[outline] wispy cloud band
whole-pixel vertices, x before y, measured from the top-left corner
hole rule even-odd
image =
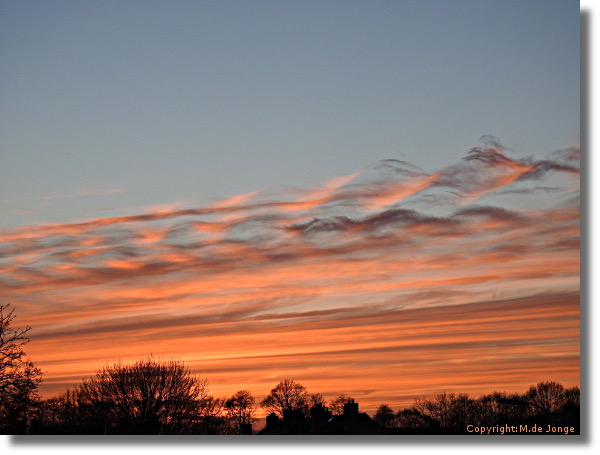
[[[396,363],[388,353],[404,353],[401,343],[412,329],[405,320],[418,313],[439,324],[443,316],[462,324],[481,308],[494,307],[496,321],[509,306],[516,316],[504,322],[520,332],[509,334],[511,358],[532,359],[525,343],[540,344],[541,331],[522,332],[519,318],[532,319],[531,312],[547,303],[552,314],[548,323],[558,325],[560,316],[571,321],[556,340],[561,379],[576,381],[577,295],[579,288],[579,149],[573,148],[553,153],[547,159],[515,158],[497,142],[488,140],[471,150],[460,163],[432,174],[399,160],[384,160],[356,174],[334,179],[317,189],[274,193],[254,192],[224,200],[207,207],[156,210],[134,215],[95,219],[69,224],[29,226],[0,233],[0,289],[35,330],[31,350],[48,370],[47,390],[55,390],[75,374],[115,357],[134,358],[153,351],[184,355],[198,368],[215,374],[210,381],[232,385],[234,373],[221,365],[229,359],[243,367],[257,355],[265,368],[254,368],[257,384],[265,384],[286,371],[331,388],[340,368],[365,368],[365,375],[353,378],[367,390],[368,372],[376,364],[390,375]],[[476,336],[449,330],[424,335],[418,351],[427,359],[427,342],[456,352],[459,344],[479,343],[481,361],[498,358],[492,349],[505,349],[505,341],[493,337],[485,341],[486,322],[480,319]],[[421,376],[434,388],[443,380],[459,382],[448,362],[437,379],[417,367],[421,361],[413,355],[412,379]],[[387,387],[378,398],[406,395],[397,388],[406,381],[386,375]],[[340,349],[335,333],[355,327],[353,348]],[[63,342],[78,346],[67,354],[47,350]],[[531,379],[538,373],[523,371],[516,376]],[[541,356],[538,371],[550,369]],[[257,348],[258,338],[274,349]],[[519,298],[520,306],[501,302]],[[307,339],[305,326],[317,331]],[[461,360],[471,364],[477,355]],[[128,343],[111,343],[115,337]],[[297,359],[293,367],[288,357]]]

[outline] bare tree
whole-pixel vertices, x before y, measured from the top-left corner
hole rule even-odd
[[[77,387],[76,393],[80,411],[82,406],[89,405],[94,408],[93,413],[102,415],[108,422],[126,432],[144,434],[173,433],[187,433],[192,428],[207,397],[207,381],[193,376],[188,368],[178,361],[171,361],[160,363],[153,359],[129,364],[116,364],[111,367],[106,367],[96,373],[96,376],[85,380]]]
[[[421,428],[430,428],[432,425],[432,419],[428,416],[421,413],[420,411],[413,407],[399,411],[395,416],[396,426],[400,428],[408,428],[412,429]]]
[[[509,394],[502,392],[495,391],[495,392],[481,396],[475,401],[475,414],[469,422],[475,425],[520,424],[539,411],[529,406],[509,406],[501,404],[498,400],[506,399],[518,401],[523,401],[524,398],[522,394],[515,393]]]
[[[546,382],[542,382],[530,387],[525,395],[525,399],[534,403],[538,406],[551,413],[559,411],[565,403],[565,391],[562,384],[551,381]]]
[[[395,416],[394,412],[392,408],[386,404],[381,404],[377,410],[374,416],[374,420],[383,428],[390,428],[395,426]]]
[[[326,405],[326,401],[324,397],[321,393],[317,393],[313,394],[310,394],[308,399],[310,407],[320,405],[324,406]]]
[[[199,424],[193,426],[193,433],[208,434],[208,435],[227,434],[229,431],[228,419],[226,417],[226,401],[225,399],[212,396],[206,396],[204,399],[200,400],[198,410]]]
[[[91,401],[90,397],[80,393],[80,387],[74,387],[76,388],[68,389],[57,397],[47,399],[42,402],[38,409],[36,422],[39,428],[44,432],[64,434],[93,434],[106,432],[110,423],[105,413],[104,407],[98,402]]]
[[[564,394],[565,400],[564,398],[565,404],[565,405],[570,406],[579,407],[580,405],[580,391],[579,387],[575,386],[570,388],[565,389]]]
[[[442,392],[430,398],[420,397],[415,398],[414,405],[413,407],[421,413],[428,416],[434,421],[438,423],[441,428],[448,428],[452,426],[452,403],[455,398],[455,394]]]
[[[465,428],[473,420],[473,416],[477,414],[478,407],[473,399],[468,394],[460,393],[457,395],[453,395],[451,399],[451,406],[449,426],[455,428]]]
[[[233,432],[236,434],[242,434],[245,425],[251,425],[255,419],[254,418],[254,407],[255,399],[249,390],[240,390],[233,395],[225,402],[225,406],[228,415],[233,425]]]
[[[29,340],[27,333],[32,329],[28,326],[24,328],[15,328],[10,326],[15,318],[14,309],[9,309],[9,305],[0,305],[0,430],[6,433],[23,433],[27,431],[31,411],[37,397],[36,392],[41,380],[41,370],[35,366],[31,360],[25,358],[25,353],[23,347]]]
[[[355,398],[345,394],[339,394],[335,399],[330,402],[329,406],[333,413],[334,414],[340,415],[344,413],[344,405]]]
[[[270,394],[261,402],[261,406],[269,413],[273,412],[283,417],[284,411],[299,411],[306,415],[308,411],[308,394],[306,388],[300,384],[291,380],[285,379],[277,384],[277,386],[271,390]]]

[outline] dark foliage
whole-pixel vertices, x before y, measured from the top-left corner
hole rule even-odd
[[[334,399],[330,402],[329,406],[333,413],[334,414],[339,415],[343,414],[345,404],[354,399],[353,397],[345,394],[340,394]]]
[[[388,428],[396,426],[395,423],[395,416],[393,411],[391,407],[385,404],[381,404],[377,410],[373,418],[375,422],[377,422],[380,426],[384,428]]]
[[[465,434],[469,425],[480,427],[511,426],[530,426],[537,425],[574,428],[574,434],[579,434],[580,392],[578,386],[566,389],[560,384],[555,382],[542,382],[532,386],[523,395],[496,392],[474,399],[465,394],[441,393],[431,397],[417,397],[412,407],[399,411],[395,416],[395,428],[404,430],[395,433],[410,433],[406,430],[420,430],[414,433],[447,434]],[[510,406],[503,404],[503,399],[509,399],[508,403],[517,403],[517,405]]]
[[[29,427],[29,422],[35,409],[36,403],[38,398],[36,392],[41,380],[41,370],[35,366],[31,360],[25,358],[25,353],[23,347],[29,340],[27,335],[31,327],[19,328],[12,327],[12,323],[15,318],[14,309],[9,309],[8,305],[0,305],[0,432],[4,434],[23,434],[27,432]]]
[[[163,364],[150,360],[130,365],[118,365],[104,368],[93,378],[85,380],[77,387],[56,398],[46,400],[39,409],[36,429],[38,433],[55,433],[74,434],[81,433],[138,434],[208,434],[235,435],[252,434],[252,425],[255,421],[255,399],[248,390],[240,390],[227,399],[213,397],[208,395],[205,381],[194,378],[184,366],[176,361]],[[579,387],[566,388],[555,382],[543,382],[531,387],[522,395],[497,392],[473,398],[466,394],[440,393],[431,397],[417,397],[412,406],[396,413],[386,404],[380,405],[372,418],[359,410],[358,402],[343,394],[331,401],[332,405],[341,405],[341,409],[336,412],[325,406],[325,398],[320,394],[309,394],[302,384],[288,379],[277,384],[260,405],[270,413],[260,434],[468,434],[468,426],[487,427],[539,425],[575,428],[570,434],[579,434]],[[506,407],[506,400],[520,405]]]
[[[302,384],[286,379],[277,384],[277,385],[264,400],[262,400],[261,405],[267,412],[276,414],[283,417],[285,411],[296,411],[307,416],[309,409],[309,397],[306,389]]]
[[[208,398],[206,381],[193,376],[187,367],[176,361],[162,363],[150,359],[130,364],[119,364],[101,369],[94,377],[83,380],[78,386],[55,399],[46,401],[40,412],[40,425],[53,428],[55,432],[80,433],[172,434],[181,434],[190,433],[199,423],[199,416],[206,412],[207,407],[214,407]]]
[[[247,434],[249,427],[251,432],[251,424],[255,421],[254,414],[255,411],[254,406],[255,400],[250,391],[242,390],[237,392],[225,402],[225,406],[232,428],[232,433],[237,434]]]

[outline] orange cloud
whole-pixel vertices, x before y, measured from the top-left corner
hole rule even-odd
[[[78,223],[31,226],[0,233],[0,290],[17,308],[20,320],[34,327],[28,352],[45,372],[44,395],[56,393],[110,361],[135,359],[151,353],[178,357],[209,378],[214,394],[230,394],[243,387],[264,395],[282,377],[291,377],[324,394],[351,393],[370,409],[384,402],[397,406],[409,405],[414,396],[442,390],[479,393],[495,390],[519,391],[538,380],[557,380],[574,385],[579,381],[579,245],[578,154],[573,150],[539,161],[510,159],[501,149],[474,148],[461,163],[429,175],[403,162],[388,160],[362,172],[335,179],[313,190],[283,192],[272,200],[260,199],[258,192],[231,197],[207,207],[188,208],[162,207],[142,214],[82,221]],[[524,193],[543,204],[524,203]],[[541,182],[553,191],[538,191]]]

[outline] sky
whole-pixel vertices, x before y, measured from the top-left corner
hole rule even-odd
[[[41,391],[48,396],[60,392],[108,363],[153,355],[178,358],[209,380],[212,393],[223,397],[245,387],[261,398],[281,379],[291,378],[330,398],[340,393],[352,394],[367,411],[385,402],[398,409],[417,396],[446,390],[476,394],[497,390],[520,391],[543,379],[579,385],[579,3],[567,1],[458,1],[151,2],[0,2],[0,289],[23,323],[33,327],[27,352],[45,373]]]

